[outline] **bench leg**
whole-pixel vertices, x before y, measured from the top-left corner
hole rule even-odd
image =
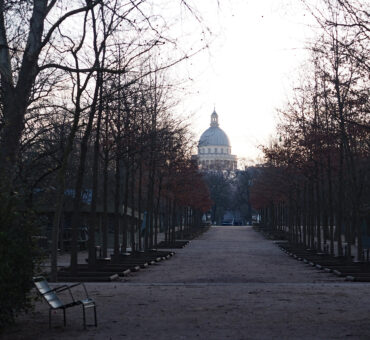
[[[85,310],[84,306],[82,306],[83,312],[83,324],[85,330],[86,328],[86,319]]]
[[[96,307],[94,304],[94,315],[95,323],[95,327],[97,327],[97,318]]]
[[[49,328],[51,328],[51,314],[52,310],[53,309],[49,308]]]
[[[65,308],[63,308],[63,312],[64,322],[64,326],[66,326],[66,312]]]

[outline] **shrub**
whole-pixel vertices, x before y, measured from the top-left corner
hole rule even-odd
[[[35,219],[32,213],[28,211],[19,212],[19,205],[15,204],[15,200],[5,200],[2,196],[0,207],[0,331],[14,323],[17,314],[28,311],[32,306],[32,301],[29,292],[32,287],[32,278],[35,270],[38,265],[40,256],[38,251],[32,240],[35,230]]]

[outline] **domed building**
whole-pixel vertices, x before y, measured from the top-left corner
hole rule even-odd
[[[237,157],[231,154],[231,145],[227,134],[219,127],[218,116],[215,110],[211,115],[211,121],[210,126],[201,136],[198,145],[198,153],[196,157],[200,168],[204,170],[214,169],[215,170],[237,170]]]

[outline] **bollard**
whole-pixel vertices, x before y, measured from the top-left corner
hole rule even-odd
[[[95,246],[96,255],[96,259],[97,258],[101,259],[102,257],[102,251],[101,246]]]

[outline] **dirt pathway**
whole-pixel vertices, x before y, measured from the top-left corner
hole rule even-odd
[[[279,250],[273,242],[265,239],[249,227],[213,227],[211,230],[185,248],[178,251],[173,258],[132,276],[122,283],[87,284],[89,291],[98,303],[99,328],[89,327],[88,331],[81,330],[81,309],[75,308],[67,311],[68,323],[66,328],[62,327],[61,313],[53,316],[54,328],[47,330],[47,307],[38,303],[35,313],[21,319],[18,328],[7,338],[16,339],[63,339],[69,338],[92,339],[230,339],[370,339],[370,305],[366,302],[370,288],[369,284],[349,283],[292,259]]]
[[[220,284],[231,283],[286,283],[329,282],[338,281],[335,276],[330,275],[314,270],[288,258],[272,241],[268,241],[250,227],[226,227],[214,227],[200,238],[191,242],[190,246],[177,252],[178,254],[165,265],[158,268],[152,268],[132,278],[129,282],[142,283],[214,283]]]

